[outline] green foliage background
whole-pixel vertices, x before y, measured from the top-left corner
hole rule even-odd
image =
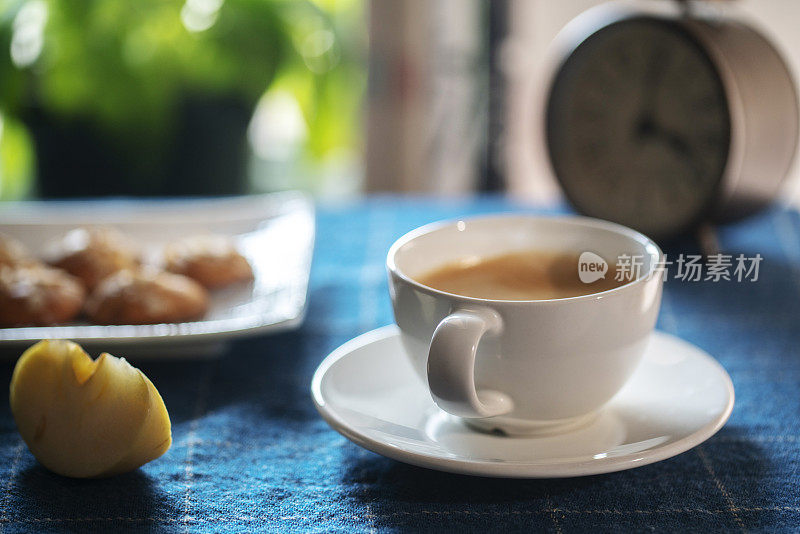
[[[297,101],[309,132],[300,157],[308,167],[339,151],[358,152],[361,144],[359,108],[365,82],[362,0],[113,0],[0,0],[0,114],[3,120],[0,135],[0,199],[19,198],[29,192],[35,169],[30,140],[21,120],[26,108],[37,106],[51,115],[89,119],[130,148],[147,151],[159,143],[158,135],[169,135],[171,112],[183,94],[206,94],[237,95],[254,107],[267,89],[289,91]],[[30,65],[15,65],[11,52],[25,19],[21,11],[46,11],[41,52]],[[189,3],[216,13],[213,24],[201,31],[190,31],[181,18]]]

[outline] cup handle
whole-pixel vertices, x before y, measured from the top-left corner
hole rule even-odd
[[[513,410],[513,402],[505,393],[489,390],[476,391],[474,377],[476,352],[481,339],[485,333],[499,333],[502,328],[502,321],[497,313],[489,309],[467,310],[463,309],[454,311],[440,322],[434,332],[429,351],[427,363],[427,374],[429,389],[434,400],[440,408],[453,415],[466,418],[484,418],[506,414]]]

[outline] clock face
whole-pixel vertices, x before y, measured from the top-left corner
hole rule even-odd
[[[669,236],[692,225],[705,213],[715,196],[725,168],[730,144],[730,119],[723,85],[717,70],[698,42],[676,22],[651,18],[634,18],[616,22],[601,29],[582,42],[564,62],[553,81],[547,107],[547,139],[551,162],[569,200],[583,213],[628,225],[654,236]]]

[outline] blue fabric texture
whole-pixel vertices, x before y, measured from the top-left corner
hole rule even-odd
[[[389,245],[403,233],[427,222],[470,214],[531,209],[497,198],[457,201],[380,197],[353,204],[320,209],[317,222],[318,232],[307,319],[297,331],[234,341],[219,360],[143,361],[139,366],[161,391],[172,418],[174,445],[163,457],[130,474],[104,480],[73,480],[59,477],[40,467],[22,442],[13,423],[6,394],[0,395],[0,532],[45,531],[250,531],[373,532],[377,531],[724,532],[799,532],[800,524],[800,218],[796,212],[777,209],[718,231],[724,253],[763,256],[757,283],[667,281],[658,327],[698,345],[722,362],[734,381],[737,399],[730,421],[718,434],[697,448],[662,462],[619,473],[563,480],[504,480],[452,475],[401,464],[359,448],[328,427],[315,411],[308,390],[315,367],[330,351],[354,336],[393,321],[383,263]],[[696,252],[690,240],[665,246],[668,254]],[[14,361],[0,360],[0,384],[9,384]]]

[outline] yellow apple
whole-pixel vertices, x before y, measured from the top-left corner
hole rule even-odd
[[[105,477],[129,471],[161,456],[171,446],[171,423],[161,396],[148,378],[124,359],[103,352],[95,361],[76,343],[63,340],[48,340],[39,342],[25,351],[16,364],[10,387],[10,404],[19,432],[33,454],[41,464],[54,472],[65,476],[82,478]]]

